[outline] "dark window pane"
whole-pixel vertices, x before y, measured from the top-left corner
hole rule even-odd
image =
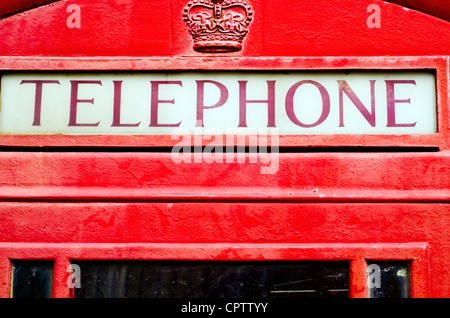
[[[410,298],[410,268],[407,262],[394,262],[372,261],[368,263],[368,276],[369,298]]]
[[[13,261],[12,274],[12,289],[11,298],[52,298],[52,287],[53,263],[45,261]]]
[[[306,263],[282,262],[164,262],[157,261],[141,262],[78,262],[72,262],[80,266],[81,274],[81,288],[75,290],[75,298],[117,298],[121,297],[138,298],[292,298],[310,298],[319,297],[342,298],[348,297],[349,275],[349,262],[310,262]]]

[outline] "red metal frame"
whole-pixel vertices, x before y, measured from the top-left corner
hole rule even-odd
[[[367,297],[366,260],[398,260],[411,261],[411,283],[412,297],[434,297],[445,294],[448,286],[440,282],[448,276],[448,270],[438,265],[444,261],[445,247],[439,244],[446,239],[445,233],[449,220],[449,204],[392,203],[283,203],[276,200],[272,202],[247,203],[219,202],[209,204],[174,200],[167,202],[78,202],[68,203],[13,202],[0,204],[0,216],[11,221],[1,223],[5,231],[0,239],[9,241],[0,244],[0,297],[8,297],[11,274],[11,260],[23,259],[54,260],[54,297],[67,297],[70,291],[67,285],[67,267],[71,261],[84,260],[231,260],[268,260],[331,261],[350,260],[350,297]]]
[[[262,163],[249,163],[249,154],[245,158],[245,164],[236,162],[219,164],[193,163],[176,164],[169,153],[141,153],[45,152],[0,152],[1,185],[0,200],[67,201],[151,201],[188,201],[219,202],[223,201],[312,202],[446,202],[450,200],[448,169],[450,151],[434,153],[356,153],[279,153],[279,168],[276,174],[260,175]],[[4,241],[17,231],[13,225],[3,224]]]
[[[192,50],[191,38],[181,17],[186,1],[166,1],[170,8],[154,1],[115,1],[121,5],[105,11],[103,2],[80,0],[83,10],[83,31],[65,28],[67,0],[2,19],[0,23],[0,72],[31,71],[151,71],[244,70],[248,71],[317,70],[431,70],[436,72],[438,133],[429,135],[382,135],[281,136],[280,148],[295,147],[294,153],[283,148],[279,156],[279,169],[276,174],[260,175],[261,164],[244,163],[175,164],[168,153],[157,147],[171,147],[174,143],[169,136],[122,136],[0,135],[0,227],[0,297],[9,297],[12,259],[45,259],[54,261],[54,297],[70,297],[70,291],[66,284],[70,261],[95,259],[116,260],[188,259],[193,260],[350,260],[351,297],[367,297],[366,260],[411,260],[412,297],[448,297],[450,293],[450,260],[449,256],[450,192],[449,164],[450,160],[450,57],[448,53],[448,22],[381,1],[341,0],[341,7],[330,1],[251,1],[257,16],[241,52],[229,54],[202,54]],[[9,1],[0,4],[1,17],[51,0]],[[382,29],[366,29],[367,5],[374,3],[383,7]],[[429,8],[441,8],[438,0],[426,2]],[[405,1],[412,6],[423,4],[421,0]],[[42,152],[30,147],[46,147]],[[335,147],[332,153],[322,147]]]
[[[447,127],[449,127],[449,116],[447,104],[449,100],[449,82],[448,77],[449,57],[352,57],[300,58],[264,57],[260,58],[250,57],[242,58],[234,57],[228,58],[223,56],[219,59],[186,57],[160,58],[52,58],[48,57],[40,58],[0,57],[0,71],[75,71],[125,71],[130,70],[139,71],[162,70],[166,71],[227,70],[269,71],[292,70],[429,70],[436,71],[437,93],[438,133],[429,135],[313,135],[280,136],[279,147],[363,146],[368,147],[436,147],[443,150],[450,147],[450,139]],[[0,146],[87,146],[154,147],[172,147],[179,142],[172,140],[170,135],[123,136],[99,135],[79,135],[75,136],[61,135],[0,135]]]
[[[350,261],[350,298],[364,298],[368,296],[366,267],[366,260],[402,260],[411,262],[411,297],[418,298],[428,297],[429,293],[428,268],[428,248],[426,243],[356,244],[231,244],[224,243],[214,244],[185,244],[137,243],[133,244],[107,243],[84,243],[80,244],[62,243],[0,243],[0,284],[4,286],[0,291],[0,297],[9,297],[10,291],[8,287],[11,276],[11,265],[10,260],[27,259],[36,259],[37,255],[39,260],[54,260],[53,297],[58,298],[66,298],[71,295],[71,291],[67,284],[70,273],[67,272],[68,266],[78,260],[158,260],[233,261]]]

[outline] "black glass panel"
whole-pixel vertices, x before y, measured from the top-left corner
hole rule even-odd
[[[44,261],[13,261],[12,272],[12,283],[11,298],[52,298],[52,292],[53,263]]]
[[[372,261],[368,263],[368,276],[369,298],[410,298],[410,268],[408,262],[390,262]]]
[[[312,298],[319,297],[342,298],[348,297],[349,275],[349,262],[311,262],[307,263],[279,262],[167,262],[98,262],[74,261],[73,263],[79,265],[81,270],[80,287],[75,289],[74,294],[76,298],[119,298],[123,297],[134,298],[293,298]]]

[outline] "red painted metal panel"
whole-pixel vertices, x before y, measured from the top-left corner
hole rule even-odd
[[[239,56],[325,56],[446,55],[450,46],[449,37],[450,25],[447,21],[413,10],[406,11],[403,7],[379,0],[319,0],[291,1],[274,0],[270,1],[254,1],[255,19],[242,52],[232,53]],[[78,0],[77,4],[82,10],[81,29],[67,28],[66,21],[69,16],[66,7],[74,2],[60,1],[3,19],[0,23],[0,36],[2,40],[0,55],[28,56],[32,55],[43,56],[160,56],[183,55],[201,56],[205,54],[192,51],[190,35],[182,18],[182,13],[187,1],[127,1],[113,2]],[[367,9],[370,4],[379,4],[382,14],[382,28],[368,28],[367,21],[370,14]]]
[[[193,51],[191,38],[182,19],[182,13],[187,1],[79,1],[82,16],[81,29],[67,27],[67,7],[73,1],[60,1],[0,20],[0,69],[4,71],[25,70],[140,70],[279,70],[436,69],[439,124],[439,133],[425,136],[287,136],[280,140],[281,146],[364,146],[363,153],[354,148],[339,152],[329,152],[316,148],[311,152],[280,153],[277,174],[261,175],[261,164],[240,163],[210,164],[175,164],[168,152],[103,152],[98,146],[171,146],[167,137],[129,136],[0,136],[0,144],[7,147],[0,156],[0,297],[7,297],[10,280],[10,259],[55,259],[54,297],[69,297],[66,269],[72,259],[213,259],[241,260],[252,259],[351,260],[351,297],[366,297],[366,259],[391,259],[412,260],[412,288],[414,297],[448,297],[450,293],[449,223],[450,219],[449,136],[449,68],[450,22],[420,12],[378,0],[252,1],[256,18],[242,51],[225,55],[204,54]],[[447,5],[437,1],[410,1],[400,2],[446,18]],[[45,1],[2,1],[0,16],[28,9]],[[382,16],[381,28],[369,28],[367,6],[378,3]],[[72,148],[37,151],[29,146],[68,146]],[[391,147],[378,152],[369,152],[367,146]],[[428,152],[396,147],[421,147]],[[86,151],[78,146],[97,147]]]
[[[339,244],[228,244],[224,243],[216,244],[148,244],[144,243],[136,244],[80,244],[22,243],[18,244],[12,243],[0,244],[0,297],[7,297],[8,293],[7,283],[10,278],[10,270],[9,261],[6,256],[16,259],[33,259],[38,252],[43,259],[55,259],[54,288],[53,297],[70,297],[70,291],[67,287],[68,274],[66,270],[70,263],[79,260],[99,259],[116,260],[126,259],[130,260],[139,259],[164,260],[251,260],[261,261],[270,260],[323,260],[332,261],[351,260],[350,295],[355,298],[367,296],[366,278],[364,274],[366,270],[366,259],[407,260],[412,262],[412,279],[419,281],[412,286],[411,291],[413,297],[429,297],[429,290],[427,244],[415,243]]]
[[[238,163],[236,156],[232,163],[174,163],[170,153],[55,153],[1,152],[0,157],[0,198],[14,200],[32,199],[37,200],[197,200],[205,201],[248,200],[343,201],[446,201],[450,199],[448,171],[450,152],[424,153],[280,153],[277,173],[262,175],[260,168],[269,164],[249,163],[248,153],[244,163]]]
[[[107,202],[39,203],[30,202],[0,203],[0,211],[3,220],[1,236],[2,242],[13,242],[84,243],[184,243],[188,249],[190,244],[203,243],[252,243],[256,244],[277,243],[315,244],[330,243],[393,243],[426,242],[430,243],[430,257],[438,261],[449,242],[447,229],[449,218],[448,211],[450,207],[448,203],[438,203],[430,205],[415,203],[257,203],[250,202],[224,203],[189,203],[172,201],[152,203]],[[433,270],[446,274],[442,278],[450,276],[449,269],[444,266]]]

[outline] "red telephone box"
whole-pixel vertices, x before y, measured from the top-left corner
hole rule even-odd
[[[442,1],[335,0],[331,1],[183,0],[139,1],[132,0],[92,1],[83,0],[22,2],[6,1],[0,7],[0,74],[1,78],[0,143],[0,297],[157,297],[258,297],[262,298],[307,297],[448,297],[450,293],[449,223],[450,219],[449,55],[450,41],[449,6]]]

